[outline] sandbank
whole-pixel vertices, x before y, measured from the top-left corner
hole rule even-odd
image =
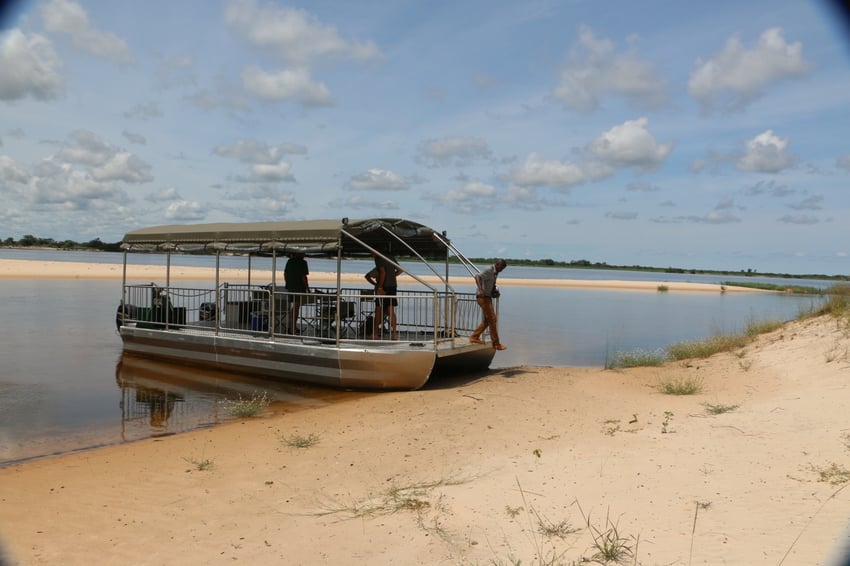
[[[838,480],[850,469],[850,344],[845,323],[823,317],[792,322],[740,351],[660,367],[619,370],[535,367],[503,368],[475,378],[439,383],[421,391],[368,394],[308,410],[284,412],[272,406],[262,415],[203,430],[22,463],[0,469],[0,537],[6,540],[11,562],[30,565],[146,564],[503,564],[576,563],[594,556],[593,532],[615,534],[636,556],[623,564],[843,565],[849,546],[850,489]],[[672,396],[658,391],[660,381],[698,379],[703,389],[696,395]],[[302,449],[290,446],[289,439],[311,437],[318,442]],[[726,409],[718,415],[707,412],[705,404]]]
[[[503,275],[499,280],[499,286],[528,286],[603,289],[657,292],[659,286],[665,286],[668,291],[727,292],[765,292],[757,289],[702,283],[666,281],[579,280],[569,279],[531,279],[513,278]],[[123,275],[123,266],[112,264],[0,259],[0,278],[93,279],[121,279]],[[165,275],[165,267],[161,265],[127,265],[127,279],[132,282],[163,282]],[[210,280],[215,278],[214,268],[199,267],[172,266],[170,276],[172,280]],[[233,282],[247,280],[247,270],[237,269],[221,269],[220,274],[221,279]],[[336,281],[336,273],[312,272],[309,279],[315,283],[332,283]],[[343,273],[340,280],[347,284],[364,284],[363,274]],[[253,270],[252,281],[271,282],[271,271]],[[453,279],[456,283],[473,285],[473,280],[469,277]],[[436,277],[431,276],[421,277],[430,283],[437,283]],[[399,281],[400,285],[406,284],[403,275]]]

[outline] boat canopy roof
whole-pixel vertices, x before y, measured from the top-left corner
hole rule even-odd
[[[234,253],[283,254],[301,253],[311,256],[335,256],[341,251],[343,256],[366,256],[374,250],[399,256],[445,257],[449,246],[447,238],[431,228],[409,220],[385,218],[350,220],[346,218],[339,220],[315,220],[243,223],[215,223],[155,226],[127,232],[122,241],[122,248],[128,251],[203,253],[225,251]]]

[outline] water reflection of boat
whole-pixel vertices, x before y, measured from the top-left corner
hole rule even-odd
[[[258,394],[265,394],[271,402],[285,404],[289,409],[322,406],[339,397],[353,396],[348,393],[275,382],[210,370],[143,358],[124,353],[116,364],[116,381],[121,391],[122,436],[127,439],[175,433],[220,423],[230,418],[230,413],[222,407],[222,400],[249,399]]]
[[[488,367],[494,356],[493,347],[468,340],[481,318],[474,293],[459,293],[449,284],[449,260],[461,262],[472,275],[479,271],[441,233],[413,221],[398,219],[374,219],[354,221],[313,221],[161,226],[127,232],[123,240],[125,277],[117,319],[125,351],[145,356],[280,379],[343,387],[374,389],[415,389],[423,386],[432,374],[477,372]],[[383,290],[342,287],[339,271],[343,258],[370,258],[401,271],[398,258],[420,260],[440,282],[435,285],[412,273],[404,279],[412,284],[389,297]],[[292,255],[337,259],[336,286],[303,293],[290,292],[277,283],[277,259]],[[215,270],[215,283],[205,288],[190,288],[171,285],[170,270],[172,253],[205,253]],[[126,281],[127,252],[151,252],[165,255],[164,284],[134,285]],[[220,260],[222,253],[246,258],[247,282],[220,280]],[[251,257],[260,255],[272,258],[272,281],[268,285],[252,282]],[[398,315],[385,333],[381,314],[392,310]]]

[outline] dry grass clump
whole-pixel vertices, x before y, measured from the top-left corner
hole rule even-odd
[[[318,443],[320,439],[319,435],[312,433],[308,435],[295,434],[284,437],[281,437],[281,441],[289,447],[301,449],[310,447]]]
[[[703,388],[703,383],[700,378],[692,377],[681,377],[676,377],[664,378],[659,382],[657,387],[660,392],[671,395],[693,395],[701,392]]]
[[[819,477],[818,481],[830,484],[835,486],[844,484],[850,481],[850,470],[847,469],[842,465],[832,462],[829,466],[821,467],[812,465],[810,468],[813,472],[817,473]]]
[[[220,403],[231,415],[237,418],[246,418],[254,416],[266,409],[270,404],[270,400],[266,391],[254,392],[251,397],[246,399],[239,395],[237,399],[222,400]]]
[[[713,415],[718,415],[733,411],[740,407],[736,404],[732,405],[718,404],[703,403],[706,413]]]
[[[781,328],[784,324],[783,320],[773,319],[767,319],[759,321],[750,321],[747,325],[745,331],[746,336],[753,338],[761,334],[765,334]]]
[[[819,308],[813,309],[809,312],[801,315],[801,319],[810,316],[818,316],[826,314],[842,318],[847,317],[850,312],[850,284],[844,283],[841,283],[832,285],[823,291],[827,298]]]
[[[702,340],[685,341],[672,344],[667,347],[668,354],[672,360],[681,360],[697,358],[707,358],[717,353],[729,351],[744,347],[750,340],[745,334],[718,334]]]
[[[743,333],[719,333],[705,339],[679,342],[668,346],[667,351],[670,359],[674,361],[699,358],[706,358],[718,353],[736,350],[744,347],[759,335],[775,331],[783,326],[784,322],[777,319],[768,319],[759,321],[749,321]]]
[[[214,465],[214,461],[212,459],[206,458],[197,459],[195,458],[184,457],[183,460],[192,465],[195,470],[200,471],[207,471],[212,469]]]

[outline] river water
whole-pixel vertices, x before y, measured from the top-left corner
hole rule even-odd
[[[121,341],[115,330],[114,316],[120,295],[120,280],[34,280],[0,279],[0,398],[0,466],[26,459],[212,426],[232,418],[221,402],[263,393],[287,411],[318,406],[365,394],[269,382],[245,377],[122,356]],[[629,291],[540,287],[505,286],[501,300],[500,333],[509,350],[497,353],[492,369],[502,369],[524,364],[563,366],[602,366],[617,351],[660,348],[677,341],[703,338],[716,333],[741,331],[752,320],[790,319],[815,306],[820,299],[775,293],[732,293]],[[731,277],[658,274],[635,272],[510,267],[499,277],[684,281],[719,283]],[[74,252],[0,250],[0,258],[107,263],[121,263],[122,254]],[[310,260],[313,272],[335,270],[334,261]],[[175,265],[209,265],[187,256],[173,261]],[[821,281],[784,281],[796,285],[827,286]],[[365,272],[363,262],[354,262],[343,269]],[[133,263],[151,263],[152,257],[134,255]]]

